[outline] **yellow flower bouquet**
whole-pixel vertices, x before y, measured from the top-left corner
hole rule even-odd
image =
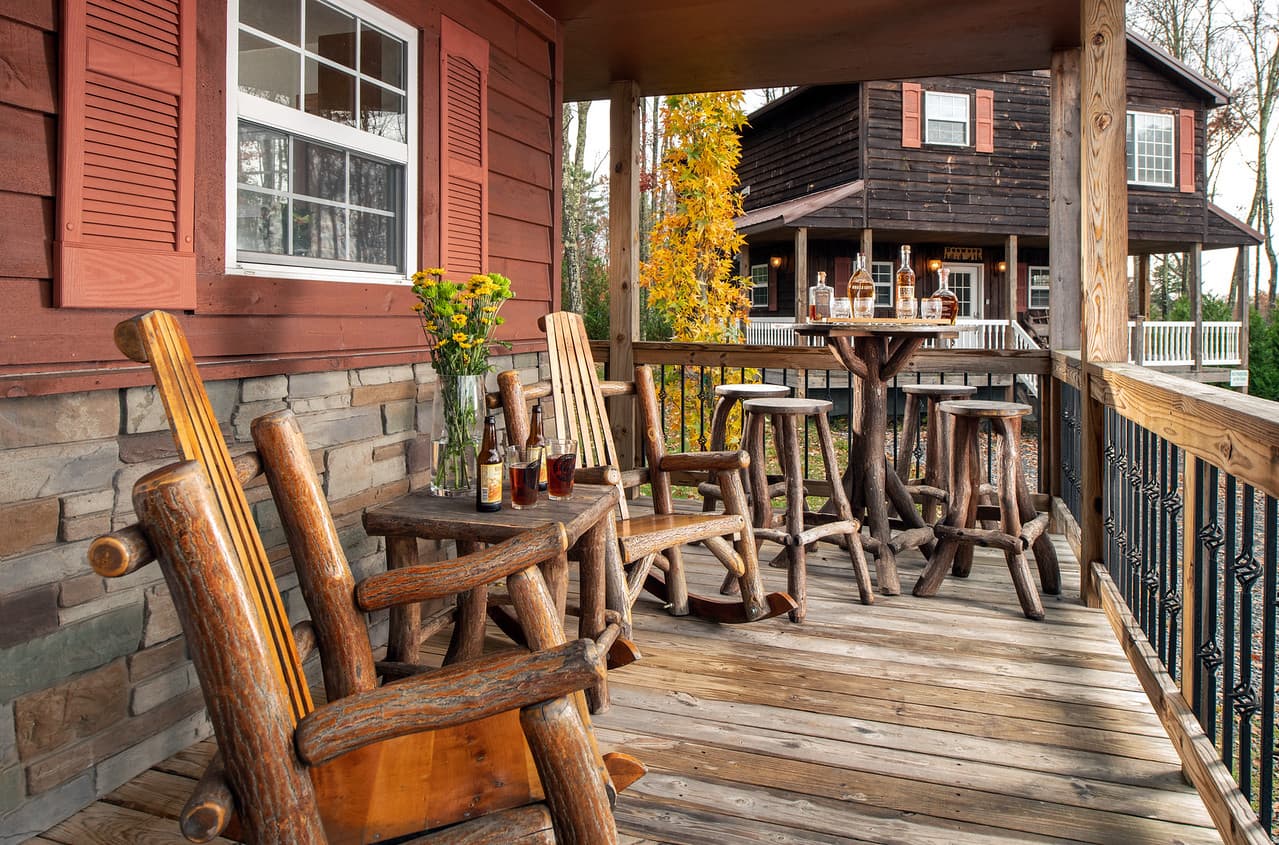
[[[484,375],[490,370],[489,353],[494,342],[493,333],[504,321],[499,312],[503,303],[513,296],[510,280],[497,273],[472,275],[465,285],[446,280],[444,268],[428,268],[413,275],[413,292],[418,300],[412,305],[420,320],[428,345],[431,362],[439,378],[432,414],[431,437],[433,459],[429,491],[435,495],[460,496],[474,493],[473,473],[479,433],[478,426],[483,401]]]

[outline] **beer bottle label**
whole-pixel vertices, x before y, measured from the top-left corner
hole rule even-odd
[[[478,482],[480,490],[480,501],[484,504],[500,503],[502,496],[502,473],[503,465],[499,463],[480,465]]]
[[[544,448],[530,449],[530,457],[540,461],[539,478],[539,487],[545,488],[548,482],[548,471]]]

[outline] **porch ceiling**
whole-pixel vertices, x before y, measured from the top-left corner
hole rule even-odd
[[[1049,67],[1052,50],[1080,44],[1080,4],[1061,0],[970,0],[961,4],[946,0],[797,0],[783,4],[774,0],[650,0],[535,0],[549,14],[561,22],[565,31],[564,94],[567,101],[607,98],[612,80],[635,80],[644,95],[996,71]]]

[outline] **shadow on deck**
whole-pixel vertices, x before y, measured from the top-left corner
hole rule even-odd
[[[857,604],[847,561],[831,548],[810,557],[809,617],[801,627],[780,618],[755,625],[722,627],[671,617],[647,596],[637,606],[635,638],[644,659],[611,674],[612,709],[594,720],[601,747],[629,751],[649,765],[650,773],[621,796],[616,813],[625,843],[915,843],[1064,842],[1121,843],[1220,842],[1202,802],[1182,778],[1178,758],[1101,612],[1078,605],[1078,569],[1066,543],[1054,537],[1063,563],[1064,595],[1045,598],[1047,621],[1032,623],[1021,616],[1001,555],[978,549],[971,578],[947,580],[937,598],[879,597],[872,608]],[[181,842],[175,819],[214,746],[207,741],[163,762],[43,836],[64,845]],[[723,571],[708,555],[689,554],[691,588],[713,595]],[[923,565],[913,553],[899,559],[907,591]],[[784,571],[766,570],[770,588],[784,588]]]

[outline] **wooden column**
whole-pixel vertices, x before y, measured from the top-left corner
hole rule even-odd
[[[798,322],[806,319],[808,308],[808,231],[806,227],[801,227],[795,230],[794,241],[794,261],[793,265],[795,281],[795,317]]]
[[[871,263],[873,259],[873,230],[869,228],[864,228],[861,233],[861,245],[860,250],[865,256],[867,264],[867,270],[870,271]]]
[[[633,342],[638,339],[640,310],[638,289],[640,196],[639,177],[642,161],[639,85],[633,81],[617,81],[612,84],[610,111],[610,173],[609,186],[610,268],[610,348],[609,371],[613,379],[630,380],[634,365]],[[633,468],[636,464],[636,411],[633,397],[616,397],[610,400],[609,413],[620,469]]]
[[[1050,192],[1050,288],[1049,335],[1051,349],[1076,350],[1080,348],[1081,315],[1080,248],[1081,228],[1080,205],[1081,176],[1080,107],[1080,50],[1072,49],[1053,53],[1051,87]]]
[[[1013,326],[1017,319],[1018,295],[1018,272],[1019,250],[1018,237],[1014,235],[1008,235],[1006,240],[1005,251],[1005,260],[1007,265],[1006,278],[1007,316],[1009,323],[1005,331],[1005,349],[1015,349],[1015,332]]]
[[[1202,299],[1203,276],[1202,271],[1202,243],[1195,243],[1187,255],[1188,265],[1188,284],[1192,317],[1194,324],[1192,332],[1192,355],[1195,371],[1201,371],[1203,366],[1203,332]]]
[[[1235,311],[1236,319],[1241,322],[1240,343],[1241,368],[1246,370],[1249,368],[1250,338],[1250,305],[1248,283],[1248,246],[1242,246],[1237,249],[1238,254],[1236,266],[1242,265],[1245,271],[1237,276],[1235,282],[1237,286]]]
[[[1140,316],[1149,320],[1151,299],[1150,288],[1150,254],[1140,254],[1136,258],[1137,309]]]
[[[1104,531],[1102,521],[1104,438],[1103,406],[1093,396],[1092,386],[1100,379],[1094,364],[1127,360],[1127,251],[1128,231],[1126,169],[1126,56],[1125,11],[1123,0],[1081,0],[1081,172],[1081,356],[1084,364],[1082,430],[1081,598],[1090,606],[1099,606],[1099,592],[1092,575],[1092,561],[1103,561]]]

